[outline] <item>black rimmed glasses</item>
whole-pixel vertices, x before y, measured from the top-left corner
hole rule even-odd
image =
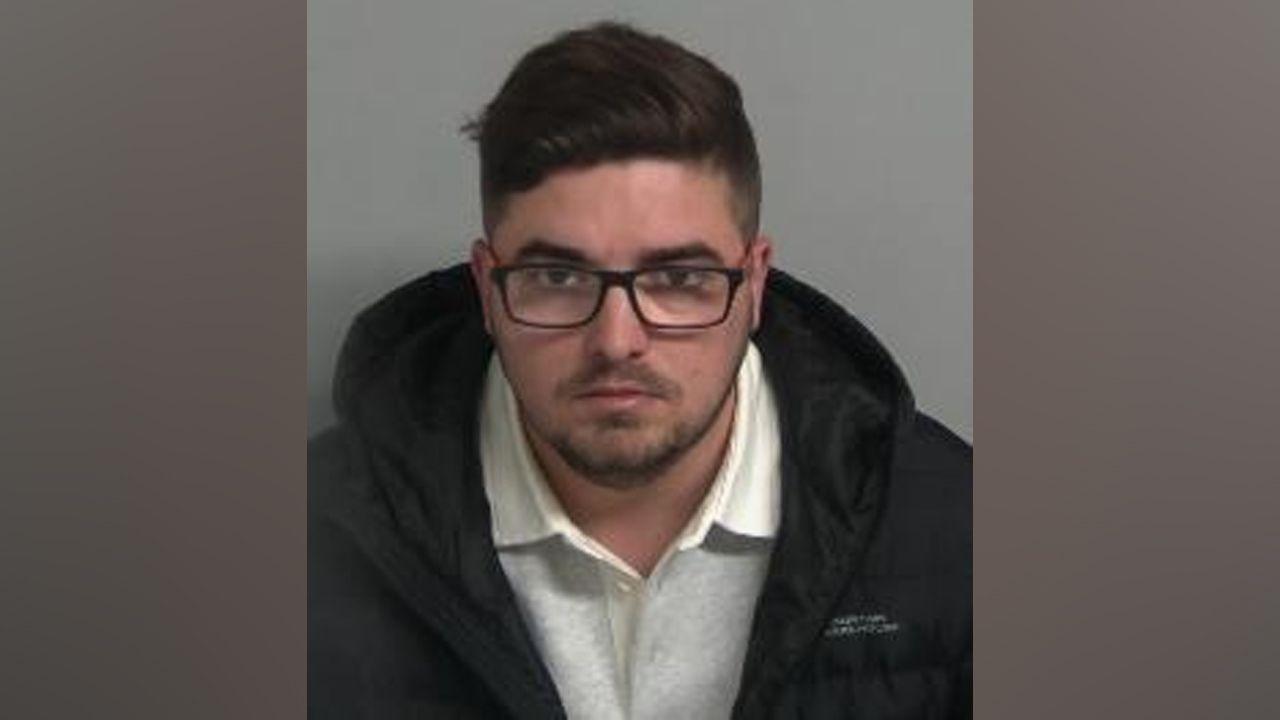
[[[499,289],[508,316],[517,323],[540,328],[567,329],[587,325],[598,314],[609,287],[618,286],[624,289],[636,314],[645,325],[658,329],[696,329],[712,327],[726,321],[737,289],[744,279],[745,271],[739,268],[707,267],[695,265],[665,265],[626,271],[597,270],[557,263],[531,263],[493,267],[491,277]]]

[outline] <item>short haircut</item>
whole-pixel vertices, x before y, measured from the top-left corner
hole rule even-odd
[[[650,157],[702,163],[725,174],[731,189],[730,205],[744,240],[750,241],[758,232],[762,177],[754,139],[736,82],[707,59],[663,37],[616,22],[603,22],[563,33],[524,54],[481,115],[464,126],[463,131],[479,144],[483,222],[488,235],[499,222],[509,195],[534,188],[553,171],[566,168],[585,168],[604,162]]]

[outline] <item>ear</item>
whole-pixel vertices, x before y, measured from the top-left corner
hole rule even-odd
[[[772,239],[768,236],[760,233],[751,245],[749,251],[749,256],[746,263],[748,288],[752,297],[752,332],[758,329],[760,322],[764,292],[766,287],[768,274],[772,259]]]
[[[486,332],[492,336],[493,332],[491,322],[492,283],[490,276],[490,271],[493,266],[493,257],[484,238],[476,238],[472,244],[470,255],[470,270],[482,307]]]

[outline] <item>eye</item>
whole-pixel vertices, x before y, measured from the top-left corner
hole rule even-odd
[[[674,267],[655,270],[652,274],[652,281],[655,286],[672,289],[692,289],[700,287],[706,283],[711,273],[693,268],[680,268]]]
[[[548,267],[534,270],[532,277],[537,284],[547,287],[560,288],[567,288],[579,285],[582,281],[582,274],[568,268]]]

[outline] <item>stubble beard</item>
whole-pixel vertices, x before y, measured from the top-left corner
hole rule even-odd
[[[735,378],[731,377],[719,399],[705,416],[686,422],[676,422],[665,428],[646,428],[645,421],[625,413],[611,414],[578,428],[570,428],[542,435],[547,442],[573,471],[593,484],[614,489],[630,489],[650,484],[670,468],[692,448],[704,439],[733,396]],[[656,431],[657,437],[636,437],[652,433]]]
[[[734,397],[738,374],[749,340],[744,335],[734,363],[717,400],[701,417],[677,419],[664,428],[631,412],[610,413],[575,427],[558,427],[552,422],[542,422],[521,409],[521,417],[527,433],[532,433],[552,448],[566,465],[585,480],[598,486],[623,490],[645,486],[657,479],[707,436],[726,406]],[[653,378],[652,382],[665,388],[668,401],[678,402],[680,394],[678,386]],[[603,372],[598,370],[585,375],[590,378]]]

